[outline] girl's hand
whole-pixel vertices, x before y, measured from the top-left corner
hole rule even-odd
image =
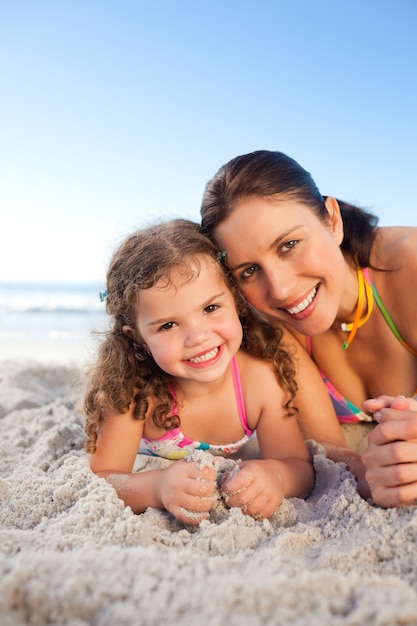
[[[368,447],[362,456],[362,461],[366,468],[365,477],[370,486],[372,497],[375,503],[381,506],[390,507],[414,503],[417,498],[417,403],[413,398],[383,396],[363,402],[364,409],[374,412],[374,419],[379,423],[368,436]]]
[[[197,525],[203,520],[209,518],[209,511],[215,506],[218,494],[216,481],[217,473],[213,468],[209,467],[198,468],[196,463],[191,463],[180,459],[161,472],[157,485],[157,494],[163,507],[182,523],[189,525]]]
[[[257,519],[270,517],[276,511],[283,499],[283,483],[281,475],[277,470],[274,461],[270,462],[266,460],[253,460],[240,463],[237,473],[235,467],[224,475],[220,492],[229,507],[239,507],[244,514],[248,514]]]

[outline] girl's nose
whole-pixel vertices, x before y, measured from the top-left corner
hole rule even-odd
[[[189,324],[186,331],[185,340],[185,347],[192,347],[197,346],[201,344],[208,339],[209,333],[207,328],[203,320],[199,319],[198,321]]]

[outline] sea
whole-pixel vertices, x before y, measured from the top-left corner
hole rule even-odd
[[[65,361],[70,357],[79,358],[85,347],[91,344],[91,339],[107,329],[108,321],[104,303],[100,301],[99,291],[104,287],[95,284],[7,283],[0,283],[0,359],[26,358],[38,358],[46,361],[50,356],[55,360]]]

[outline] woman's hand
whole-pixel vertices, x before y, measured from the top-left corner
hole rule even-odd
[[[179,460],[160,472],[158,480],[156,484],[157,494],[162,506],[181,522],[190,525],[197,525],[203,520],[209,518],[209,511],[215,506],[218,494],[216,481],[218,473],[211,467],[199,468],[196,463]]]
[[[362,456],[362,461],[366,468],[365,477],[371,489],[372,498],[376,504],[385,507],[392,507],[415,503],[417,499],[417,403],[413,398],[383,396],[366,401],[362,404],[366,410],[372,412],[374,417],[378,424],[368,436],[368,447]]]
[[[280,505],[284,496],[283,483],[281,475],[277,470],[277,465],[275,461],[263,460],[253,460],[242,462],[238,467],[238,471],[234,468],[225,474],[220,491],[225,503],[230,507],[238,507],[245,513],[257,519],[270,517]]]

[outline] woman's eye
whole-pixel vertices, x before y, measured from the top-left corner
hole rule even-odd
[[[239,274],[238,279],[239,280],[244,280],[249,278],[259,269],[257,265],[253,265],[246,268]]]
[[[297,245],[298,241],[299,240],[291,240],[286,242],[280,246],[280,251],[285,253],[291,250]]]

